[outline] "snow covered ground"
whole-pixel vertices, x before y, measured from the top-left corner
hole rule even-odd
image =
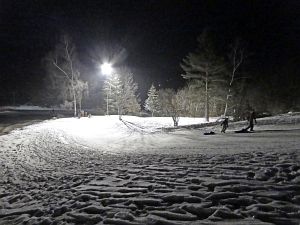
[[[237,134],[232,131],[246,125],[242,122],[231,124],[226,134],[220,134],[220,125],[197,129],[179,128],[166,133],[164,128],[172,125],[172,120],[168,118],[151,118],[125,117],[120,121],[117,116],[104,116],[77,119],[71,118],[49,120],[22,128],[0,137],[0,224],[42,224],[46,225],[65,224],[115,224],[119,225],[150,224],[174,225],[179,224],[295,224],[300,224],[300,114],[288,114],[270,118],[259,119],[255,133]],[[179,125],[203,123],[203,119],[195,118],[181,118]],[[216,135],[203,136],[203,132],[214,130]]]
[[[42,107],[38,106],[24,105],[21,105],[17,106],[0,106],[0,111],[4,111],[17,110],[52,110],[52,108]]]

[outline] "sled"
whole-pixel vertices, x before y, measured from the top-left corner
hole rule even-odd
[[[209,132],[205,132],[204,135],[214,135],[216,133],[212,131]]]

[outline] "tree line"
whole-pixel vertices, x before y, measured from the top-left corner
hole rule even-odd
[[[205,117],[208,122],[211,116],[233,116],[238,119],[243,117],[243,113],[252,107],[262,111],[267,110],[271,111],[275,108],[265,103],[272,101],[272,97],[264,95],[264,91],[256,91],[263,88],[268,82],[262,81],[262,77],[251,75],[247,70],[246,64],[249,59],[246,45],[240,40],[235,40],[229,47],[225,54],[219,50],[212,33],[206,30],[197,38],[197,48],[185,56],[180,64],[183,72],[181,76],[187,81],[181,89],[164,88],[158,89],[152,84],[148,91],[146,100],[142,102],[138,93],[138,86],[130,69],[125,67],[117,69],[112,76],[103,81],[100,94],[102,98],[99,102],[103,114],[134,115],[139,115],[143,108],[152,116],[172,116],[175,127],[178,123],[179,117],[185,116],[194,117]],[[47,76],[45,80],[47,84],[44,97],[48,105],[57,105],[61,107],[73,109],[75,115],[82,110],[82,104],[92,98],[93,88],[93,82],[87,82],[81,74],[81,65],[77,55],[75,45],[68,36],[64,34],[54,49],[45,57],[44,62],[47,72]],[[297,97],[286,103],[285,109],[290,108],[297,104]],[[265,91],[275,92],[273,87]]]
[[[244,119],[250,110],[254,110],[263,116],[291,111],[300,110],[300,100],[299,84],[299,78],[295,64],[279,66],[274,68],[272,75],[264,74],[264,71],[255,72],[251,67],[251,53],[247,48],[247,44],[237,38],[229,44],[227,50],[220,49],[217,43],[216,38],[212,32],[205,30],[197,37],[197,48],[185,56],[180,64],[183,71],[181,76],[186,79],[186,83],[183,88],[176,90],[164,89],[156,90],[154,86],[150,88],[146,102],[145,108],[151,111],[151,115],[165,115],[172,116],[175,126],[180,116],[199,117],[205,117],[208,122],[211,116],[232,116],[237,120]]]

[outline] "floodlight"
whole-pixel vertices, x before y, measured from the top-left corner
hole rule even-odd
[[[101,66],[101,70],[102,74],[107,75],[111,75],[113,71],[112,65],[109,63],[103,63]]]

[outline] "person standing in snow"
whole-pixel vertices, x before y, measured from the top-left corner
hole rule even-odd
[[[57,116],[55,112],[54,108],[52,109],[50,114],[51,118],[56,118]]]
[[[254,110],[251,110],[249,116],[247,118],[248,122],[249,120],[249,125],[244,129],[247,130],[250,128],[250,131],[253,131],[254,125],[254,121],[256,125],[257,121],[256,120],[256,115]]]
[[[228,123],[229,121],[227,117],[222,121],[221,125],[222,127],[221,133],[225,133],[225,132],[228,127]]]

